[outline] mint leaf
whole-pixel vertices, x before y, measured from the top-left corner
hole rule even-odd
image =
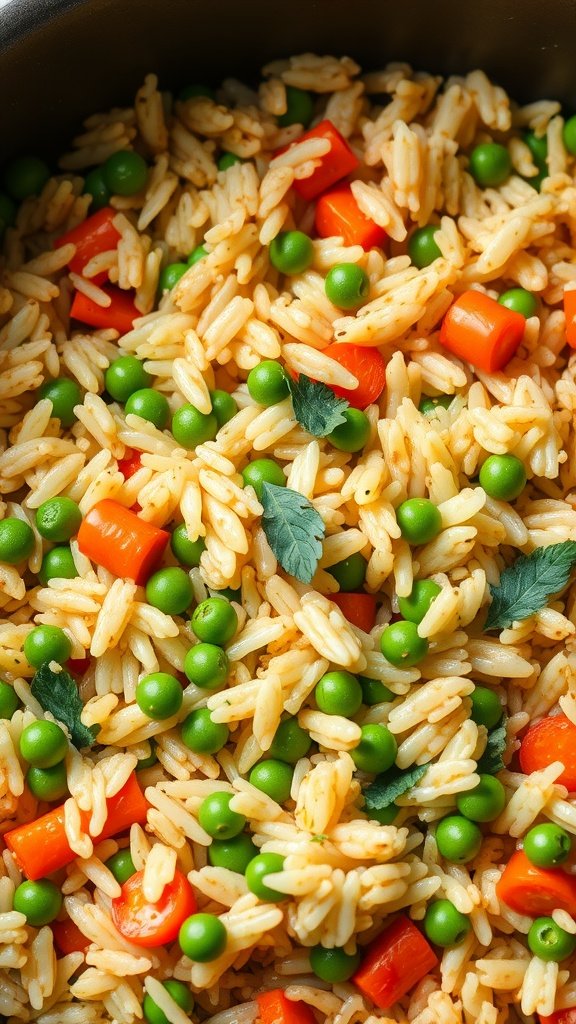
[[[489,733],[487,745],[485,750],[478,762],[477,771],[483,774],[494,775],[505,767],[502,757],[507,743],[507,732],[505,722],[494,729]]]
[[[331,433],[336,427],[345,422],[344,412],[350,405],[345,399],[338,398],[330,388],[323,383],[314,381],[301,373],[298,380],[287,377],[293,403],[294,413],[298,421],[308,432],[317,437],[324,437]]]
[[[307,499],[300,493],[288,488],[265,482],[263,486],[261,500],[263,507],[262,525],[271,549],[285,571],[304,583],[310,583],[314,575],[322,550],[321,540],[325,533],[325,525],[320,515]]]
[[[95,726],[90,728],[83,725],[80,718],[83,708],[83,704],[78,692],[77,685],[71,676],[65,671],[53,672],[47,663],[42,665],[34,675],[31,686],[31,693],[41,705],[43,709],[50,712],[56,720],[66,725],[70,732],[72,743],[79,749],[92,746],[99,728]]]
[[[397,798],[405,793],[418,783],[426,772],[429,766],[427,765],[416,766],[403,770],[395,767],[380,775],[368,786],[363,791],[366,810],[383,810],[392,804]]]
[[[567,583],[571,572],[576,562],[576,541],[567,541],[538,548],[529,555],[522,555],[501,574],[499,585],[490,587],[492,599],[484,629],[507,628],[515,621],[521,621],[536,613],[545,606],[550,596],[560,591]]]

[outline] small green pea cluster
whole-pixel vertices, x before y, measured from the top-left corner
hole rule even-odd
[[[68,741],[64,732],[54,721],[38,720],[27,725],[20,734],[19,747],[21,756],[30,766],[26,774],[26,782],[29,789],[37,799],[51,802],[61,799],[68,792],[65,759],[68,749]],[[53,627],[39,627],[44,629]]]

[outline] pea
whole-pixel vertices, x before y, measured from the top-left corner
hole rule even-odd
[[[229,152],[223,152],[219,158],[217,165],[219,171],[223,172],[237,164],[243,163],[246,161],[236,154]]]
[[[313,973],[322,980],[331,984],[336,984],[348,981],[357,970],[360,964],[360,953],[348,954],[341,947],[326,948],[321,945],[317,945],[310,950],[309,958]]]
[[[271,758],[291,764],[295,764],[308,753],[312,744],[309,734],[300,726],[296,718],[291,717],[283,720],[278,727],[268,752]]]
[[[148,388],[152,380],[151,375],[145,370],[142,362],[134,356],[129,355],[120,357],[112,362],[105,373],[105,387],[108,392],[116,401],[124,403],[136,392]]]
[[[229,807],[234,795],[226,792],[216,792],[211,794],[202,801],[198,812],[199,822],[202,828],[213,838],[224,840],[230,839],[242,832],[246,824],[246,818]]]
[[[361,738],[357,747],[351,750],[350,754],[357,768],[361,771],[371,774],[378,774],[387,770],[394,764],[398,750],[396,739],[385,725],[379,724],[368,724],[361,727]]]
[[[0,238],[4,233],[6,228],[14,224],[16,217],[16,206],[10,197],[4,193],[0,193]]]
[[[429,905],[424,918],[424,931],[429,940],[438,946],[445,947],[457,945],[465,939],[470,929],[470,923],[467,917],[456,909],[454,905],[449,900],[441,899],[433,902]]]
[[[194,1006],[194,1001],[191,993],[187,986],[182,982],[173,979],[169,979],[161,983],[174,1001],[186,1014],[190,1014]],[[143,1000],[143,1010],[144,1018],[148,1024],[169,1024],[168,1018],[147,992]]]
[[[40,194],[50,177],[50,169],[44,161],[34,156],[24,156],[12,160],[7,165],[4,172],[4,184],[10,196],[17,201],[21,201],[31,196]]]
[[[534,826],[525,836],[523,846],[524,852],[533,865],[544,868],[554,867],[565,862],[571,851],[571,839],[568,833],[558,825],[549,822]]]
[[[55,722],[44,720],[37,720],[26,726],[21,733],[19,744],[20,755],[32,766],[45,769],[53,767],[64,759],[68,750],[68,743],[65,733]]]
[[[281,273],[287,275],[296,275],[301,273],[309,267],[312,262],[314,253],[312,242],[308,235],[300,231],[294,230],[280,233],[270,244],[269,251],[270,262]]]
[[[202,963],[210,962],[218,958],[225,951],[227,940],[227,931],[220,918],[212,914],[200,913],[191,916],[185,920],[179,931],[178,940],[182,952],[191,960]]]
[[[40,388],[38,394],[39,399],[48,399],[52,404],[52,415],[60,421],[62,426],[67,428],[73,425],[77,418],[74,410],[75,406],[81,404],[82,399],[79,384],[68,378],[63,377],[45,382]]]
[[[263,760],[253,767],[250,773],[249,780],[251,784],[275,801],[280,804],[284,803],[290,796],[293,776],[294,772],[292,767],[284,762],[270,758]]]
[[[275,853],[261,853],[252,859],[246,868],[245,876],[248,889],[261,900],[268,902],[279,902],[287,899],[287,895],[267,885],[265,879],[272,874],[280,873],[283,869],[285,857]]]
[[[328,439],[336,449],[348,452],[357,452],[364,448],[370,436],[370,423],[364,412],[352,407],[343,410],[344,422],[339,425],[328,435]]]
[[[543,170],[545,171],[540,171],[537,175],[530,177],[524,179],[527,183],[533,187],[537,192],[540,192],[544,179],[548,177],[548,170]]]
[[[230,641],[235,634],[238,626],[238,620],[237,613],[229,602],[222,598],[209,598],[200,603],[194,611],[191,621],[191,626],[198,639],[204,642],[223,646]]]
[[[428,499],[422,498],[412,498],[403,502],[396,510],[396,516],[403,538],[411,544],[419,545],[428,543],[434,539],[442,529],[441,515],[436,505]]]
[[[231,602],[234,601],[241,604],[241,588],[234,589],[232,588],[224,588],[219,590],[214,591],[214,596],[222,598],[227,600]]]
[[[189,267],[194,265],[208,255],[208,251],[204,245],[198,245],[192,252],[188,257],[187,262]]]
[[[470,155],[470,172],[478,185],[485,187],[496,187],[504,183],[510,175],[512,168],[510,157],[507,148],[497,143],[486,143],[476,146]]]
[[[70,547],[66,545],[61,545],[53,548],[44,554],[38,575],[39,579],[43,586],[46,586],[51,579],[56,578],[66,578],[71,579],[76,578],[78,574]]]
[[[11,565],[18,564],[30,556],[34,548],[35,539],[34,534],[29,524],[15,517],[9,517],[0,521],[0,561]]]
[[[533,159],[539,170],[547,170],[547,165],[548,147],[546,135],[539,137],[533,132],[526,132],[523,137],[523,140],[530,150]]]
[[[566,150],[574,156],[576,153],[576,115],[574,115],[565,122],[563,129],[563,140]]]
[[[30,791],[38,800],[50,802],[62,799],[68,793],[66,766],[64,760],[48,768],[43,768],[31,766],[26,775],[26,782]]]
[[[502,718],[502,706],[497,695],[492,689],[482,686],[476,685],[470,696],[472,704],[471,718],[476,724],[483,725],[489,730],[495,727]]]
[[[193,404],[185,404],[179,408],[173,416],[172,425],[172,433],[179,445],[188,450],[193,450],[199,445],[211,440],[215,437],[218,431],[218,420],[213,412],[207,414],[201,413]]]
[[[142,388],[132,393],[125,402],[125,414],[134,414],[150,422],[160,430],[166,428],[170,415],[170,409],[166,397],[158,391],[151,388]]]
[[[190,568],[199,566],[201,556],[205,548],[205,541],[200,537],[195,540],[190,540],[185,523],[180,523],[174,530],[171,537],[171,549],[176,558],[183,564]]]
[[[456,815],[450,815],[440,821],[436,829],[436,841],[440,854],[450,862],[458,864],[464,864],[474,859],[481,848],[483,837],[482,832],[476,824],[464,817]]]
[[[158,288],[160,295],[172,290],[189,268],[188,263],[178,262],[166,265],[160,273]]]
[[[238,411],[238,406],[230,394],[223,390],[216,389],[210,392],[210,397],[212,404],[212,413],[215,415],[219,429],[232,419]]]
[[[347,310],[353,310],[364,303],[369,294],[370,284],[368,276],[364,270],[356,264],[350,263],[341,263],[331,268],[325,279],[325,293],[330,302],[339,308]]]
[[[111,872],[118,883],[122,885],[137,872],[129,848],[119,850],[106,861],[106,865]]]
[[[263,488],[264,483],[269,483],[279,486],[286,486],[286,478],[280,466],[275,460],[266,458],[254,460],[247,465],[242,472],[244,486],[252,486],[258,499],[262,500]]]
[[[348,592],[361,589],[364,583],[368,562],[364,556],[357,552],[345,559],[331,566],[328,570],[330,574],[336,579],[342,592]]]
[[[314,103],[312,95],[306,91],[289,85],[285,87],[286,93],[287,108],[285,113],[279,116],[277,120],[280,127],[287,127],[295,124],[299,124],[306,128],[312,119],[314,110]]]
[[[193,587],[188,573],[180,567],[167,567],[157,571],[148,579],[145,590],[147,603],[169,615],[178,615],[183,613],[191,604],[193,597]]]
[[[481,773],[479,783],[472,789],[457,796],[456,803],[458,810],[464,817],[477,822],[490,822],[499,816],[503,810],[506,802],[506,794],[502,784],[497,778]]]
[[[289,390],[284,370],[280,364],[273,360],[264,360],[251,370],[247,379],[247,385],[250,396],[254,401],[263,406],[268,407],[282,401],[288,396]]]
[[[576,936],[565,931],[550,917],[539,917],[533,922],[528,933],[527,940],[531,952],[542,960],[549,962],[560,962],[571,956],[576,949]]]
[[[71,641],[61,628],[49,625],[38,625],[26,637],[23,646],[24,655],[31,666],[38,669],[42,664],[54,661],[61,666],[70,658],[72,648]]]
[[[360,708],[362,701],[362,690],[357,678],[349,672],[335,670],[324,674],[316,685],[314,695],[319,710],[329,715],[342,715],[346,717],[353,717]]]
[[[375,820],[382,825],[391,825],[398,816],[399,809],[396,804],[393,803],[387,807],[377,810],[372,809],[366,812],[369,820]]]
[[[62,905],[62,894],[55,884],[47,879],[41,879],[34,881],[25,881],[20,884],[15,891],[13,901],[13,910],[25,915],[29,926],[39,928],[53,921],[59,913]]]
[[[498,299],[498,303],[513,311],[518,312],[526,318],[534,316],[537,312],[538,304],[536,297],[530,292],[522,288],[513,288],[501,294]]]
[[[13,687],[4,681],[0,679],[0,719],[10,720],[19,706],[19,699]]]
[[[517,498],[522,492],[526,484],[527,478],[525,469],[521,460],[513,455],[506,454],[502,455],[492,455],[488,457],[481,467],[479,477],[480,484],[491,498],[506,501],[511,501]]]
[[[397,667],[411,667],[419,662],[425,657],[428,650],[428,641],[418,635],[417,625],[411,621],[401,620],[387,626],[383,632],[380,639],[381,652],[390,663]]]
[[[423,396],[419,404],[419,411],[428,417],[434,414],[436,409],[440,407],[447,409],[449,408],[454,398],[454,395],[445,395],[441,396]]]
[[[428,266],[443,255],[436,242],[434,237],[441,228],[437,225],[427,225],[413,232],[408,243],[408,254],[413,265],[420,269]]]
[[[217,867],[223,867],[240,874],[244,874],[250,861],[257,855],[258,851],[251,838],[247,833],[242,833],[232,839],[223,841],[214,840],[208,848],[208,858],[211,865]]]
[[[226,744],[229,734],[228,727],[224,724],[212,721],[211,712],[206,707],[191,712],[182,723],[181,730],[182,741],[191,750],[196,753],[215,754]]]
[[[426,615],[433,601],[441,593],[441,588],[438,584],[431,580],[414,580],[412,591],[408,597],[403,597],[398,599],[399,610],[404,619],[418,625]]]
[[[188,650],[184,663],[184,671],[189,681],[195,685],[203,689],[213,690],[225,684],[228,676],[229,664],[228,657],[221,647],[206,643],[200,643]]]
[[[77,533],[82,521],[82,514],[77,504],[70,498],[61,496],[52,498],[42,503],[36,511],[36,525],[39,533],[46,539],[53,542],[66,542]]]
[[[361,687],[363,703],[369,706],[373,706],[380,703],[385,703],[393,701],[397,697],[394,693],[380,681],[375,679],[371,679],[363,676],[358,676]]]
[[[192,98],[203,97],[216,101],[215,91],[205,84],[198,83],[194,83],[183,88],[179,94],[178,98],[182,103]]]
[[[132,196],[142,191],[146,186],[148,175],[148,168],[144,159],[138,154],[131,150],[121,150],[111,155],[105,162],[102,168],[102,172],[105,183],[110,192],[115,195]]]
[[[91,212],[95,212],[109,205],[111,194],[106,184],[102,168],[98,166],[86,174],[84,181],[83,193],[91,196]]]
[[[141,711],[149,718],[156,721],[162,721],[178,714],[182,705],[183,698],[181,685],[177,678],[165,672],[154,672],[143,677],[136,686],[136,702]]]
[[[153,766],[159,761],[156,752],[156,745],[154,739],[152,738],[148,741],[150,749],[150,754],[146,757],[140,758],[137,763],[136,770],[137,771],[143,770]]]

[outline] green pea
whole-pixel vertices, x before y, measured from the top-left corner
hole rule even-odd
[[[210,397],[212,404],[212,412],[215,416],[218,424],[218,430],[232,419],[238,411],[238,406],[230,394],[226,391],[217,389],[210,392]]]
[[[348,452],[357,452],[364,448],[370,436],[370,422],[364,412],[352,407],[343,410],[344,422],[339,425],[328,435],[328,439],[335,448]]]
[[[539,917],[533,922],[528,933],[527,942],[531,952],[542,960],[549,962],[560,962],[571,956],[576,949],[576,936],[565,931],[550,917]]]
[[[82,397],[79,385],[74,381],[68,378],[63,377],[47,381],[40,387],[38,394],[39,399],[48,399],[52,404],[52,417],[59,419],[62,426],[67,428],[73,425],[77,419],[74,408],[82,402]]]
[[[55,662],[62,666],[70,658],[72,649],[71,641],[61,628],[49,625],[38,625],[26,636],[23,646],[24,655],[31,666],[38,669],[45,663]]]
[[[224,867],[236,873],[244,874],[250,861],[259,853],[251,838],[247,833],[242,833],[230,840],[214,840],[208,848],[208,859],[211,865],[217,867]]]
[[[16,206],[10,197],[4,193],[0,193],[0,237],[3,235],[7,227],[11,226],[15,223],[16,217]]]
[[[537,300],[532,293],[522,288],[513,288],[501,294],[497,301],[498,303],[515,312],[518,312],[526,318],[532,317],[536,314],[538,306]]]
[[[396,699],[396,695],[380,681],[363,676],[358,676],[361,687],[363,703],[369,706],[373,706],[377,704],[390,702]]]
[[[401,620],[387,626],[381,635],[380,642],[381,651],[385,658],[394,666],[408,668],[414,666],[426,656],[428,649],[428,641],[418,635],[417,625],[411,621]]]
[[[502,705],[497,695],[492,689],[482,686],[476,685],[470,697],[472,703],[471,718],[476,724],[483,725],[489,730],[495,727],[502,718]]]
[[[350,979],[357,970],[361,961],[360,953],[348,954],[341,947],[328,948],[318,945],[311,948],[309,956],[311,968],[314,974],[322,980],[331,984],[342,983]]]
[[[183,697],[181,684],[176,677],[164,672],[154,672],[143,677],[136,686],[136,702],[141,711],[149,718],[155,721],[162,721],[178,714],[182,705]]]
[[[238,619],[236,611],[229,602],[222,598],[209,598],[199,604],[192,615],[191,626],[198,639],[204,642],[223,646],[231,640],[235,634],[238,626]]]
[[[172,425],[172,434],[179,445],[188,450],[193,450],[199,445],[214,439],[218,431],[218,420],[213,412],[207,414],[201,413],[193,404],[185,404],[179,408],[173,416]]]
[[[68,752],[68,743],[65,733],[55,722],[44,720],[37,720],[26,726],[21,733],[19,744],[20,754],[27,762],[35,767],[44,768],[50,768],[62,761]]]
[[[167,567],[157,571],[147,581],[145,590],[147,603],[169,615],[178,615],[183,613],[191,604],[193,597],[193,587],[188,573],[180,567]]]
[[[116,401],[124,403],[136,392],[148,388],[152,380],[151,375],[145,370],[142,362],[134,356],[129,355],[120,357],[112,362],[105,373],[105,387],[108,392]]]
[[[242,472],[244,486],[252,486],[258,499],[262,500],[263,488],[264,483],[269,483],[279,486],[286,486],[286,478],[281,467],[275,460],[267,458],[263,458],[254,460],[247,465]]]
[[[178,262],[166,265],[160,273],[158,288],[160,295],[172,290],[189,268],[188,263]]]
[[[360,708],[362,701],[362,690],[358,679],[350,673],[343,670],[334,670],[324,674],[316,685],[314,695],[319,710],[329,715],[341,715],[347,717],[353,717]]]
[[[61,545],[53,548],[44,554],[39,572],[38,577],[43,586],[46,586],[51,579],[56,578],[65,578],[72,579],[76,578],[78,574],[70,547],[66,545]]]
[[[309,752],[312,742],[309,735],[299,724],[296,718],[290,716],[281,722],[277,729],[267,755],[271,758],[291,764],[295,764]]]
[[[188,257],[187,262],[189,267],[194,265],[198,262],[203,259],[208,255],[208,251],[204,245],[198,245],[192,252]]]
[[[30,556],[34,548],[35,539],[32,529],[28,523],[15,517],[9,517],[0,521],[0,561],[12,565],[18,564]]]
[[[331,268],[325,279],[325,293],[330,302],[339,308],[346,310],[353,310],[364,303],[369,296],[370,284],[368,276],[364,270],[356,264],[350,263],[341,263]]]
[[[212,690],[224,685],[228,677],[229,665],[228,657],[221,647],[212,644],[200,643],[188,650],[184,663],[184,671],[189,681],[200,688]]]
[[[180,929],[178,937],[178,941],[184,955],[195,962],[206,963],[217,959],[225,951],[227,940],[227,931],[220,918],[212,914],[200,913],[191,916],[185,920]]]
[[[186,1014],[190,1014],[194,1006],[194,1001],[190,991],[184,983],[174,979],[169,979],[161,983],[174,1001]],[[148,1024],[169,1024],[168,1018],[147,992],[143,1000],[143,1010],[144,1018]]]
[[[396,739],[387,727],[381,724],[368,724],[361,727],[361,738],[357,746],[349,752],[358,770],[371,774],[378,774],[387,770],[394,764],[398,750]]]
[[[261,900],[268,902],[280,902],[288,898],[287,895],[267,885],[265,880],[269,875],[278,873],[283,870],[285,858],[277,853],[261,853],[252,859],[246,868],[245,876],[248,889]]]
[[[480,850],[483,838],[482,832],[476,824],[464,817],[456,815],[450,815],[439,822],[436,829],[436,841],[440,855],[452,863],[464,864],[474,859]]]
[[[19,699],[13,687],[4,681],[0,679],[0,719],[10,720],[20,705]]]
[[[102,168],[102,172],[105,183],[110,192],[115,195],[132,196],[142,191],[146,186],[148,175],[148,168],[144,159],[138,154],[131,150],[122,150],[113,154],[107,159]]]
[[[254,401],[263,406],[268,407],[282,401],[288,396],[289,390],[284,369],[279,363],[273,360],[264,360],[251,370],[247,379],[247,385],[250,396]]]
[[[480,469],[479,480],[480,484],[490,497],[498,500],[511,501],[517,498],[522,492],[526,484],[527,478],[524,465],[520,459],[510,454],[492,455],[487,458]]]
[[[269,255],[271,264],[281,273],[287,275],[297,275],[306,270],[312,262],[314,253],[312,241],[309,236],[299,230],[284,231],[274,238],[269,247]]]
[[[389,825],[393,823],[397,817],[399,812],[399,808],[396,804],[392,803],[388,807],[377,810],[372,809],[366,812],[369,820],[375,820],[382,825]]]
[[[151,388],[142,388],[132,393],[125,403],[125,414],[134,414],[151,423],[161,431],[168,425],[170,410],[166,397],[160,392]]]
[[[477,822],[488,822],[493,820],[501,814],[506,804],[506,795],[502,783],[495,777],[485,774],[481,774],[479,783],[472,789],[457,796],[456,803],[458,810],[464,817]]]
[[[219,158],[217,165],[219,171],[223,172],[234,166],[246,162],[243,158],[231,152],[223,152]]]
[[[68,791],[66,767],[64,760],[48,768],[43,768],[31,766],[26,775],[26,782],[31,793],[39,800],[49,802],[63,799]]]
[[[62,895],[59,888],[53,883],[47,879],[41,879],[34,881],[25,881],[20,884],[15,891],[13,901],[13,910],[25,915],[29,926],[40,928],[54,920],[59,913],[62,905]]]
[[[540,171],[547,171],[548,144],[546,135],[539,137],[531,131],[524,133],[523,140],[530,150],[534,162]]]
[[[109,205],[111,197],[111,193],[106,184],[102,167],[97,167],[86,174],[84,181],[83,193],[92,196],[90,207],[92,213],[97,211]]]
[[[512,166],[508,150],[503,146],[497,143],[486,143],[476,146],[470,155],[470,172],[478,185],[485,187],[497,187],[505,182],[511,174]]]
[[[181,563],[190,568],[199,566],[201,556],[205,548],[204,540],[200,537],[193,541],[189,537],[185,523],[180,523],[174,530],[171,536],[170,546],[174,555]]]
[[[233,798],[233,794],[226,792],[216,792],[211,794],[202,801],[198,812],[199,822],[202,828],[213,838],[224,840],[233,838],[244,830],[246,823],[245,816],[234,811],[230,807],[230,803]]]
[[[396,510],[396,516],[403,538],[411,544],[419,545],[428,543],[434,539],[442,529],[442,522],[441,515],[436,505],[428,499],[422,498],[411,498],[403,502]]]
[[[106,861],[106,865],[111,872],[118,883],[122,885],[137,872],[129,848],[119,850]]]
[[[216,96],[214,90],[205,84],[198,83],[194,83],[183,88],[179,94],[178,98],[182,103],[190,99],[200,97],[207,98],[216,101]]]
[[[144,770],[155,765],[159,761],[156,752],[156,744],[153,738],[148,741],[150,749],[150,753],[147,757],[139,758],[136,768],[136,771]]]
[[[212,720],[210,709],[202,708],[191,712],[182,723],[181,730],[182,741],[191,750],[196,753],[213,754],[218,752],[226,744],[229,734],[228,727],[222,723],[217,723]]]
[[[563,129],[563,139],[564,145],[568,152],[576,156],[576,115],[574,115],[565,122]]]
[[[449,947],[461,943],[466,937],[470,930],[470,923],[467,917],[456,909],[453,903],[445,899],[435,901],[429,905],[424,918],[424,930],[427,937],[432,943],[441,947]]]
[[[294,771],[292,766],[282,761],[271,759],[264,759],[252,768],[249,778],[250,783],[258,789],[280,804],[284,803],[290,796]]]
[[[285,87],[286,93],[287,109],[285,113],[279,116],[277,120],[280,127],[288,127],[294,124],[298,124],[306,128],[312,120],[314,109],[314,103],[312,95],[307,91],[288,85]]]
[[[403,597],[398,599],[399,610],[404,619],[418,625],[426,615],[433,601],[441,592],[441,588],[438,584],[431,580],[414,580],[412,591],[408,597]]]
[[[428,266],[437,259],[441,258],[442,254],[440,249],[437,244],[434,237],[441,228],[437,225],[428,225],[414,231],[409,240],[408,245],[408,254],[413,265],[420,269]]]
[[[543,182],[548,176],[548,171],[540,171],[538,174],[524,179],[527,183],[533,187],[535,191],[540,192]]]
[[[523,846],[524,852],[533,865],[544,868],[556,867],[564,862],[570,854],[572,845],[570,836],[564,829],[553,823],[548,822],[534,826],[525,836]]]
[[[365,557],[358,552],[339,562],[334,564],[327,570],[335,579],[339,584],[340,592],[349,592],[358,590],[362,588],[365,580],[366,571],[368,563]]]
[[[40,194],[50,177],[50,169],[44,161],[34,156],[24,156],[12,160],[6,166],[4,173],[4,184],[9,195],[16,201],[21,201],[31,196]]]
[[[219,590],[214,590],[214,596],[228,600],[230,602],[234,601],[240,604],[241,602],[241,588],[234,589],[232,588],[224,588]]]
[[[454,399],[455,395],[445,395],[441,396],[424,396],[422,397],[418,407],[420,412],[428,417],[434,415],[437,408],[440,407],[448,409]]]
[[[36,526],[42,537],[52,542],[65,542],[78,533],[82,520],[82,514],[78,505],[68,497],[61,496],[49,499],[41,504],[36,511]]]

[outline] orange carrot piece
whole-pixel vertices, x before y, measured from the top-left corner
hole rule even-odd
[[[338,185],[321,195],[316,206],[315,223],[317,234],[322,237],[342,236],[345,245],[359,245],[366,250],[376,247],[383,247],[388,237],[386,231],[362,213],[348,183]]]
[[[519,850],[513,854],[496,886],[497,897],[517,913],[531,917],[548,916],[555,909],[563,909],[572,915],[576,914],[576,878],[568,874],[560,868],[543,869],[532,864],[523,851]]]
[[[169,539],[169,533],[141,519],[133,512],[111,499],[103,499],[90,509],[83,520],[78,533],[78,544],[81,552],[93,561],[120,577],[131,579],[140,585],[145,583],[161,558]]]
[[[314,1014],[308,1005],[300,1001],[292,1001],[287,998],[283,990],[277,989],[262,993],[256,997],[259,1009],[260,1024],[316,1024]]]
[[[360,967],[351,980],[378,1008],[389,1008],[411,990],[439,962],[436,954],[422,933],[406,916],[401,915],[375,939],[368,948]]]
[[[369,633],[375,624],[376,610],[376,598],[372,595],[364,593],[340,592],[329,596],[329,599],[339,607],[346,619],[358,628]]]
[[[470,290],[463,293],[452,305],[445,314],[440,333],[440,343],[459,358],[488,373],[493,373],[503,369],[516,352],[523,339],[526,321],[523,315],[507,308],[483,293],[474,290]]]
[[[93,327],[101,329],[113,329],[123,335],[132,330],[133,321],[141,315],[134,305],[133,293],[110,287],[103,289],[112,301],[109,306],[104,307],[95,302],[82,292],[76,292],[71,306],[70,313],[71,318]]]

